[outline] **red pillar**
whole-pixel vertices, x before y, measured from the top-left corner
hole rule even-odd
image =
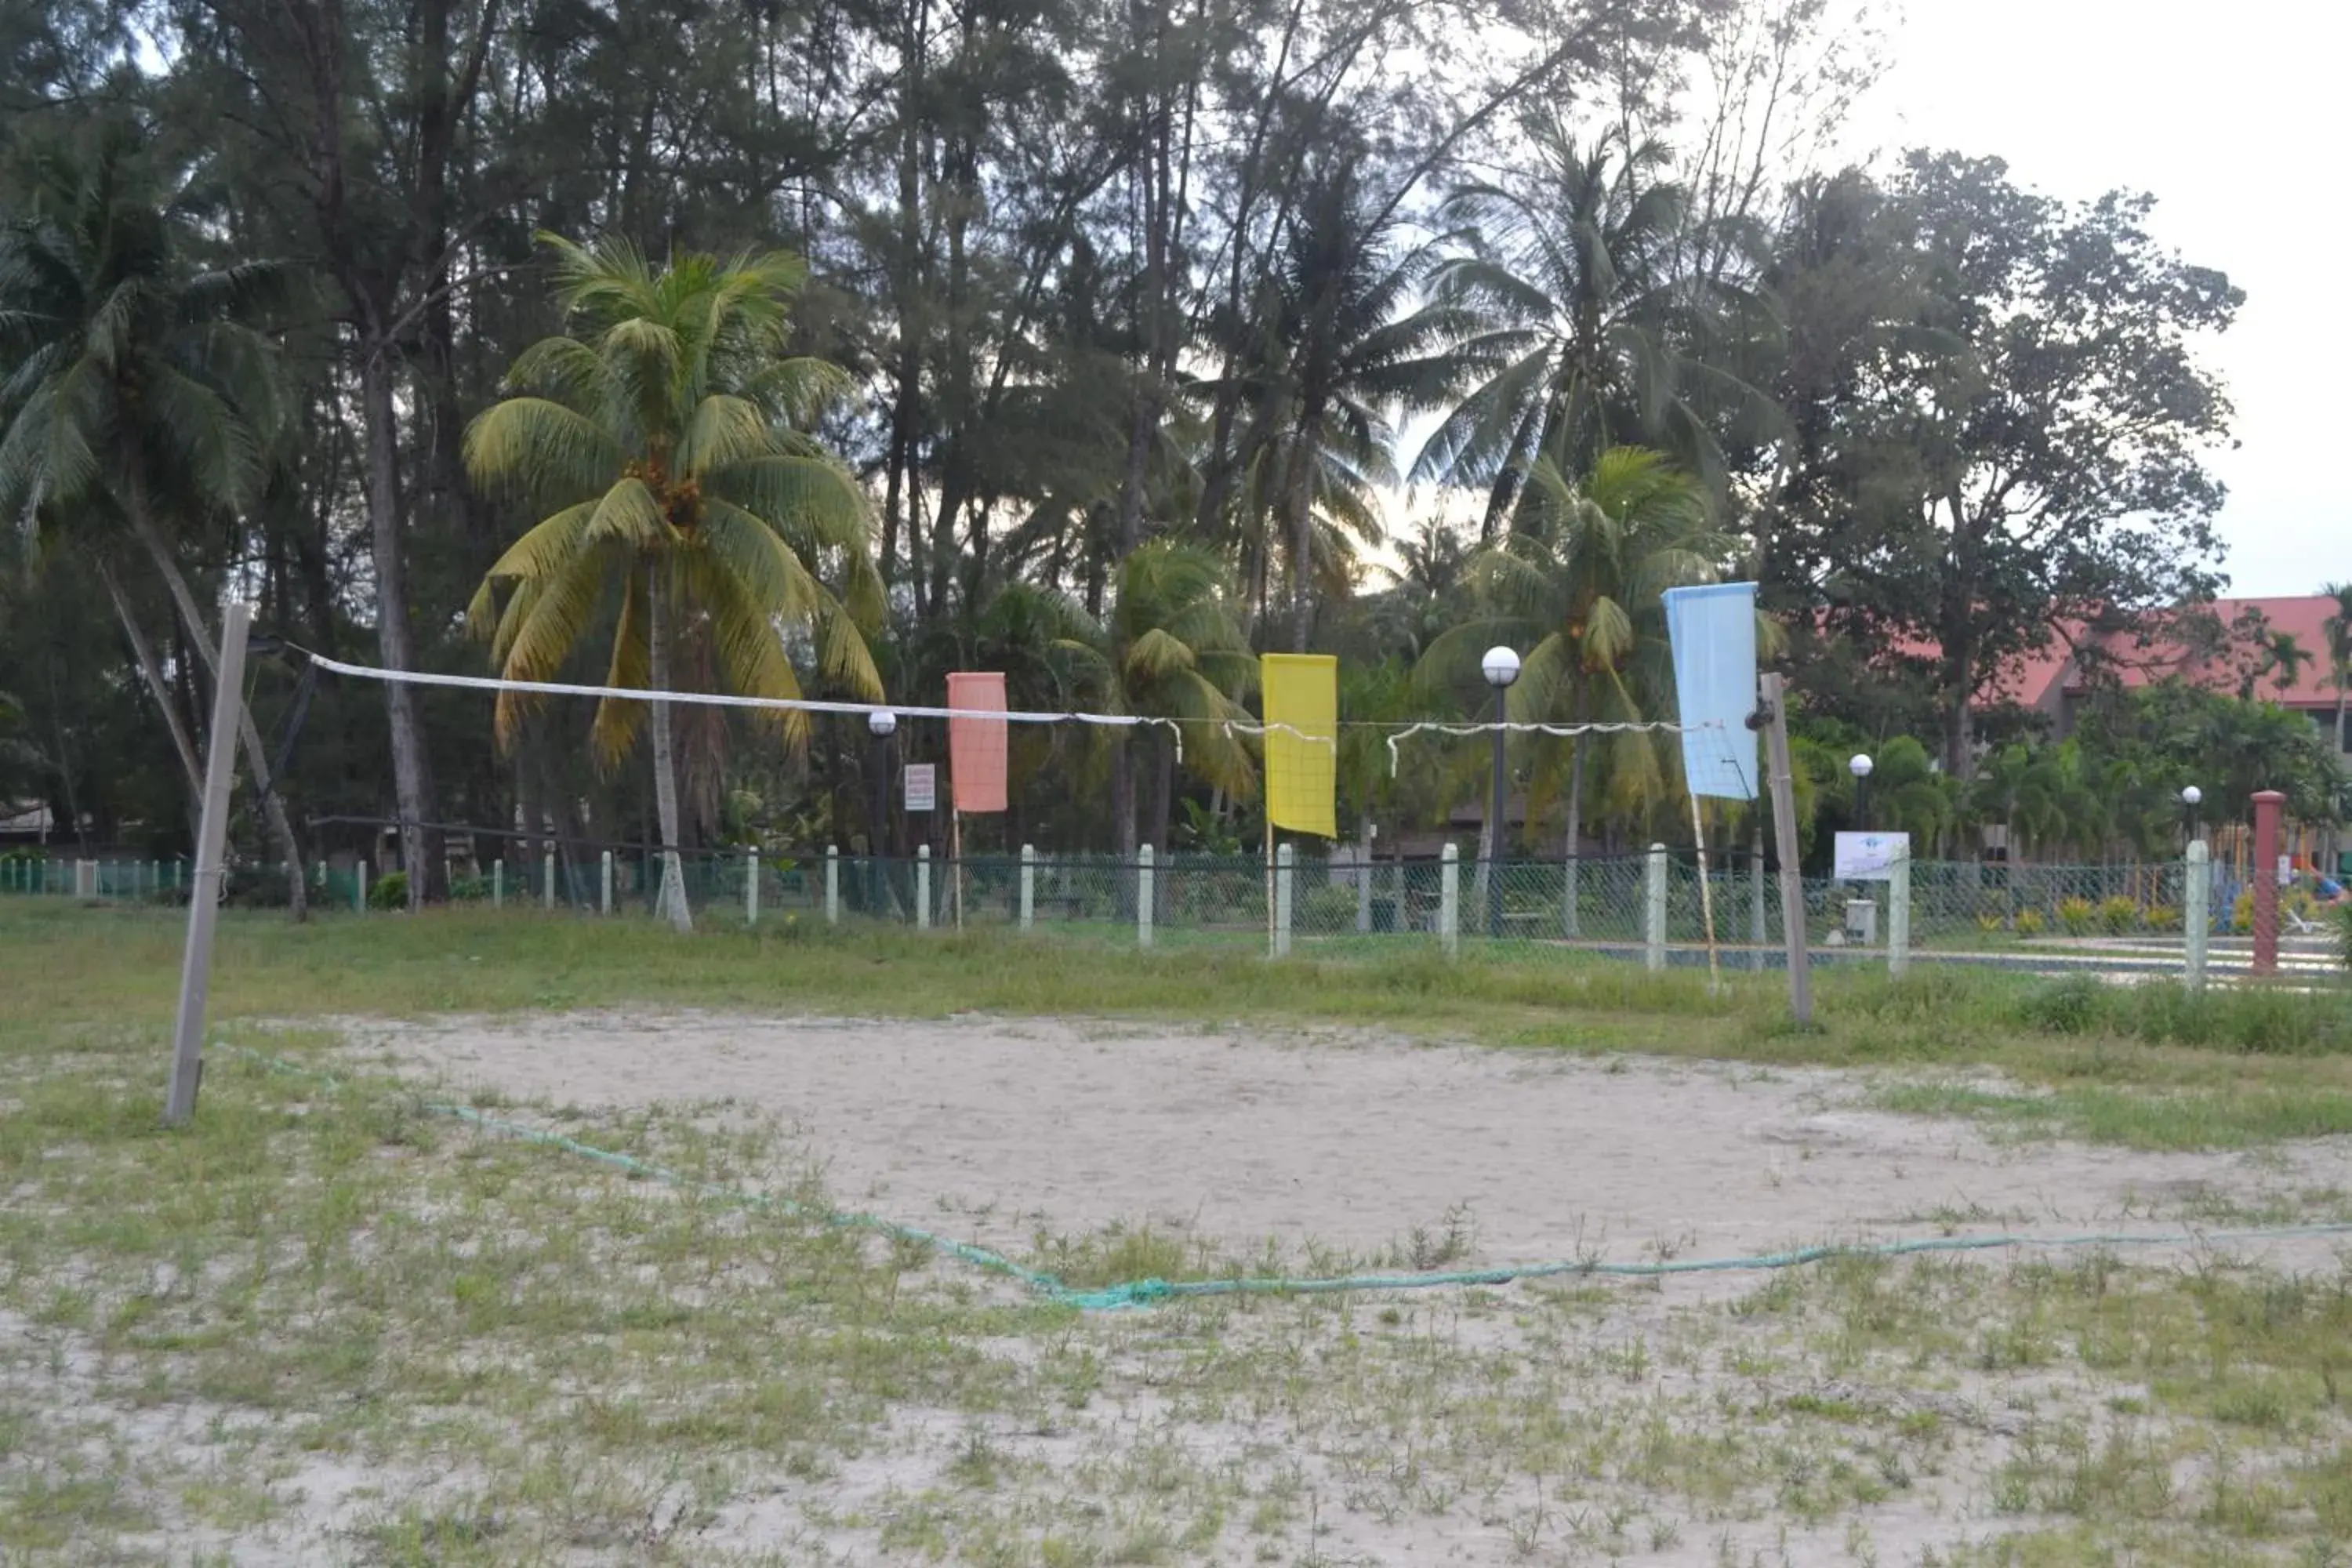
[[[2254,830],[2252,935],[2253,939],[2252,973],[2257,975],[2271,975],[2276,971],[2279,929],[2279,884],[2277,869],[2284,795],[2273,790],[2253,794]]]

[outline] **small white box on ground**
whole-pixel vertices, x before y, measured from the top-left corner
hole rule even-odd
[[[1877,938],[1877,903],[1869,900],[1852,900],[1846,905],[1845,930],[1852,942],[1858,945],[1869,946],[1875,945]]]

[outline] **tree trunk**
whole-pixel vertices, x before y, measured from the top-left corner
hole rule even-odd
[[[1313,461],[1312,433],[1319,424],[1319,410],[1309,409],[1302,418],[1289,456],[1285,489],[1285,501],[1290,532],[1293,580],[1292,652],[1307,652],[1312,623],[1312,522],[1311,490]]]
[[[96,569],[123,629],[142,678],[161,710],[183,768],[195,810],[200,810],[203,793],[203,770],[191,737],[151,647],[138,626],[127,598],[110,567],[100,561]]]
[[[1563,886],[1563,935],[1572,940],[1580,936],[1579,878],[1581,827],[1581,803],[1586,755],[1585,737],[1571,738],[1570,785],[1568,798]]]
[[[1168,852],[1175,780],[1174,739],[1162,730],[1155,733],[1153,787],[1150,806],[1149,841],[1160,856]]]
[[[656,805],[662,854],[661,882],[656,914],[667,917],[677,932],[690,933],[692,926],[677,847],[679,840],[678,807],[671,731],[670,705],[657,696],[652,704],[652,729]],[[670,670],[666,605],[659,567],[647,568],[651,688],[657,694],[670,689]]]
[[[361,370],[367,464],[367,502],[376,586],[377,626],[380,654],[387,669],[406,672],[416,666],[408,614],[397,492],[397,431],[388,344],[369,343],[362,346]],[[429,893],[438,896],[443,877],[436,833],[424,826],[436,820],[430,769],[415,687],[397,680],[385,683],[394,785],[411,910],[421,910]]]
[[[1136,821],[1136,787],[1131,744],[1132,729],[1120,728],[1110,731],[1113,851],[1122,910],[1131,912],[1137,844]]]
[[[290,912],[297,921],[307,921],[308,893],[301,854],[285,811],[283,800],[273,784],[266,752],[249,710],[241,698],[236,706],[240,741],[263,805],[267,824],[283,858],[288,878]],[[218,680],[218,653],[189,585],[147,510],[143,499],[133,491],[128,509],[135,532],[165,582],[189,641],[211,680]]]

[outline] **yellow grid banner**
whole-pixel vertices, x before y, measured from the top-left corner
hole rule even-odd
[[[1338,659],[1333,655],[1262,654],[1261,671],[1265,721],[1269,728],[1265,742],[1268,821],[1276,827],[1336,839],[1337,681]]]

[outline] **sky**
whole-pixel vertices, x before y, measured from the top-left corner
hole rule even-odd
[[[2192,262],[2223,269],[2248,297],[2233,327],[2202,344],[2202,357],[2225,381],[2236,409],[2236,449],[2215,453],[2210,466],[2231,491],[2219,522],[2233,595],[2315,594],[2325,580],[2352,580],[2352,489],[2339,389],[2352,358],[2352,290],[2346,287],[2343,158],[2349,143],[2341,73],[2352,45],[2352,14],[2335,0],[1911,0],[1889,40],[1890,71],[1857,107],[1844,136],[1847,153],[1918,145],[2005,158],[2019,183],[2066,199],[2087,199],[2121,185],[2157,196],[2152,232]]]

